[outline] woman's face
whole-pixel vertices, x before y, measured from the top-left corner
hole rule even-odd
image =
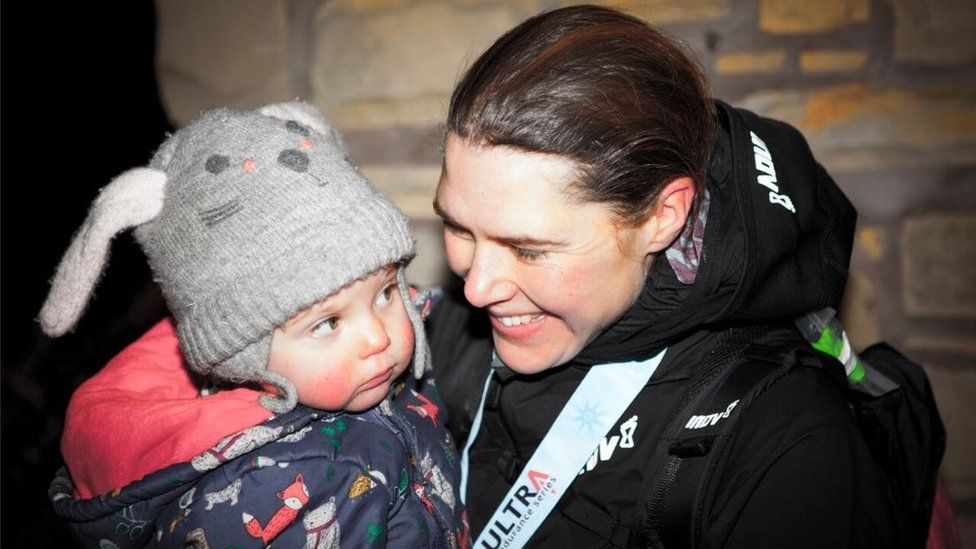
[[[489,313],[496,352],[508,367],[523,374],[536,373],[569,361],[634,302],[645,281],[651,244],[646,224],[636,228],[616,228],[612,214],[605,204],[575,201],[567,192],[569,184],[577,179],[576,164],[561,156],[526,152],[508,147],[471,145],[453,134],[446,141],[445,159],[434,207],[443,219],[446,252],[451,269],[464,279],[465,296],[469,302]]]

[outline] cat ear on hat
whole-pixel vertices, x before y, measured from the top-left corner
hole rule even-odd
[[[348,150],[340,134],[332,122],[315,107],[303,101],[294,101],[270,104],[258,109],[258,113],[268,116],[297,124],[295,131],[301,132],[304,126],[328,138],[332,145],[341,150],[344,155],[348,156]]]
[[[115,235],[122,231],[145,223],[155,218],[161,212],[164,202],[167,177],[164,172],[149,168],[136,168],[124,172],[102,189],[93,204],[84,223],[75,235],[68,249],[63,257],[51,282],[51,289],[41,309],[38,319],[44,332],[53,337],[58,337],[74,328],[85,308],[106,263],[111,242]]]

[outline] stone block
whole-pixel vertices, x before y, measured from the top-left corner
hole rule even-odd
[[[881,261],[886,253],[887,243],[887,238],[882,228],[868,225],[861,227],[856,231],[855,242],[855,253],[861,253],[872,262],[877,263]]]
[[[463,7],[482,6],[489,4],[494,4],[512,6],[519,6],[529,15],[542,9],[538,0],[340,0],[335,7],[341,10],[355,12],[363,12],[389,10],[393,10],[419,4],[426,1],[443,4],[455,4]]]
[[[619,9],[656,25],[676,23],[686,23],[717,20],[728,16],[731,10],[730,6],[731,0],[597,0],[588,3]],[[559,0],[558,4],[563,7],[580,3],[572,0]]]
[[[941,475],[949,496],[954,500],[969,500],[976,499],[976,470],[973,466],[973,456],[976,456],[976,401],[973,397],[976,393],[976,368],[944,368],[929,365],[926,369],[947,433],[947,448],[941,471]]]
[[[929,167],[908,168],[897,165],[865,168],[871,170],[858,173],[832,172],[839,185],[858,210],[860,223],[868,224],[890,221],[901,221],[905,216],[925,212],[976,212],[976,163],[965,166],[955,166],[947,162]],[[885,250],[891,250],[898,245],[898,235],[890,234],[883,240],[890,241]],[[972,153],[965,157],[971,161]]]
[[[870,14],[870,5],[868,0],[831,0],[809,1],[787,0],[760,0],[759,28],[763,31],[776,34],[802,34],[829,31],[851,25],[868,21]]]
[[[411,228],[417,239],[417,255],[407,268],[407,277],[410,283],[426,286],[443,286],[454,276],[449,269],[444,252],[443,235],[443,224],[438,220],[419,220],[411,219]]]
[[[360,165],[361,172],[371,181],[378,190],[390,196],[397,205],[412,219],[427,220],[433,220],[438,219],[433,212],[432,204],[440,174],[440,165],[435,164],[427,165],[407,165],[381,164],[367,165]]]
[[[441,126],[424,128],[400,127],[391,129],[346,131],[344,137],[353,159],[359,164],[427,164],[440,165],[442,161],[442,148],[445,129]]]
[[[440,174],[440,164],[365,164],[360,166],[361,171],[374,185],[380,191],[388,195],[411,220],[411,226],[418,240],[418,251],[416,259],[409,266],[407,274],[410,282],[425,285],[445,285],[451,276],[443,249],[443,226],[439,218],[433,212],[432,204]]]
[[[962,64],[976,60],[976,3],[971,0],[892,0],[895,14],[894,53],[895,61],[901,63],[946,66]]]
[[[433,126],[443,121],[451,90],[468,64],[499,36],[525,17],[524,2],[512,0],[506,3],[475,4],[468,6],[427,2],[410,4],[398,9],[360,11],[350,10],[350,0],[324,3],[316,14],[314,26],[311,84],[314,102],[329,111],[343,128],[372,128],[396,126]]]
[[[442,92],[425,94],[415,96],[372,100],[352,100],[339,104],[330,104],[319,94],[319,99],[326,104],[325,108],[340,127],[346,130],[373,130],[403,127],[427,127],[445,122],[449,101],[449,93]]]
[[[840,310],[841,321],[854,347],[858,349],[862,349],[881,340],[881,331],[879,327],[875,283],[869,274],[855,270],[850,273]]]
[[[814,73],[837,72],[850,72],[859,70],[865,67],[868,57],[867,52],[858,50],[820,50],[800,52],[800,67],[805,72]]]
[[[956,355],[962,356],[969,360],[976,360],[976,342],[972,338],[923,335],[910,335],[906,337],[904,345],[906,351],[915,351],[929,353],[938,353]]]
[[[912,88],[902,88],[852,83],[808,91],[792,90],[763,91],[745,97],[738,104],[758,113],[788,122],[800,128],[823,163],[833,170],[865,170],[922,165],[970,165],[976,162],[972,152],[976,146],[976,85],[931,85]]]
[[[161,99],[171,121],[178,127],[186,124],[205,108],[226,105],[247,108],[271,102],[291,99],[294,94],[289,66],[286,5],[279,2],[224,0],[201,2],[190,0],[170,0],[156,3],[157,23],[157,72]]]
[[[776,72],[783,69],[786,61],[786,53],[780,49],[775,51],[747,52],[734,52],[718,54],[715,61],[716,71],[721,74],[732,75]]]
[[[413,0],[354,0],[348,4],[351,9],[357,11],[367,11],[372,10],[398,8],[410,4]]]
[[[976,263],[976,215],[948,214],[909,218],[904,224],[901,242],[902,265],[903,302],[906,313],[911,316],[928,317],[976,317],[976,277],[973,272],[973,267]]]

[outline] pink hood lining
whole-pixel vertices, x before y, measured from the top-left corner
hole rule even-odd
[[[188,461],[208,449],[227,436],[270,419],[273,414],[258,403],[259,391],[241,388],[202,397],[180,353],[174,323],[167,317],[114,357],[103,369],[76,389],[68,406],[61,444],[61,451],[80,499],[85,499],[121,488],[167,466]]]

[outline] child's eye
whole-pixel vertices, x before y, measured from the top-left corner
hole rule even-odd
[[[377,296],[376,301],[376,305],[382,305],[390,302],[394,297],[399,287],[397,283],[391,283],[383,288]]]
[[[327,334],[337,329],[339,325],[339,321],[338,317],[333,316],[321,320],[314,325],[311,329],[312,335],[319,337]]]
[[[543,259],[548,256],[548,252],[544,251],[524,249],[525,248],[514,247],[513,252],[516,257],[522,261],[531,262]]]

